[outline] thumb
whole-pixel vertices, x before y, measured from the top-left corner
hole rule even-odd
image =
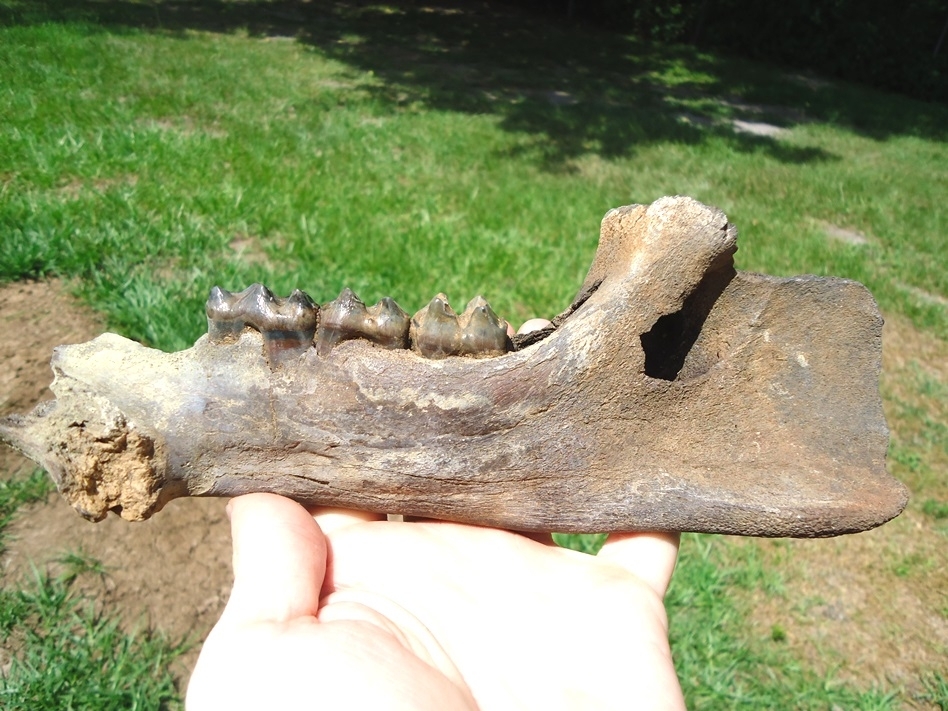
[[[619,565],[646,583],[662,598],[667,591],[676,563],[680,537],[678,533],[611,533],[597,557]]]
[[[246,495],[233,499],[228,505],[232,528],[234,580],[233,590],[221,619],[222,623],[238,625],[261,622],[284,622],[300,617],[315,616],[318,609],[320,591],[326,571],[327,545],[321,530],[308,512],[296,502],[276,495],[259,493]]]

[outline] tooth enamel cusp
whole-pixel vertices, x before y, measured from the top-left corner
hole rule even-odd
[[[260,284],[254,284],[241,292],[232,293],[217,286],[212,288],[206,304],[206,313],[208,321],[208,339],[214,343],[225,344],[235,342],[246,328],[252,328],[263,335],[270,364],[277,365],[310,349],[312,345],[318,318],[318,309],[310,297],[298,289],[285,298],[276,297],[268,288]]]
[[[782,279],[735,271],[736,231],[722,212],[687,198],[664,198],[648,206],[618,208],[604,217],[599,249],[574,303],[537,337],[511,352],[504,322],[476,298],[459,317],[441,294],[409,320],[387,302],[368,309],[352,293],[319,309],[300,291],[283,301],[259,285],[234,295],[219,289],[208,301],[209,333],[188,350],[167,355],[111,334],[54,352],[55,400],[27,415],[0,420],[0,435],[47,468],[68,500],[93,520],[115,509],[129,519],[145,518],[176,496],[275,491],[302,501],[536,531],[697,531],[769,536],[825,536],[873,528],[901,512],[907,491],[884,470],[888,438],[877,385],[881,359],[881,317],[867,289],[849,280],[809,277]],[[390,319],[408,327],[410,343],[376,340]],[[490,349],[492,358],[466,357],[465,333],[479,355]]]
[[[391,298],[385,297],[372,307],[367,309],[364,303],[350,289],[345,288],[336,299],[324,305],[320,311],[319,325],[316,338],[317,353],[321,356],[327,356],[334,346],[341,342],[356,339],[364,339],[387,348],[404,349],[408,347],[409,317]]]

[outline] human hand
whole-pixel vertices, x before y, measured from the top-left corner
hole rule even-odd
[[[205,643],[188,689],[187,709],[439,709],[680,709],[685,707],[669,650],[663,598],[675,564],[678,536],[613,534],[597,557],[555,547],[549,537],[529,537],[506,531],[442,522],[391,523],[370,514],[319,509],[312,514],[291,500],[268,494],[250,494],[229,503],[233,531],[235,582],[226,610]]]

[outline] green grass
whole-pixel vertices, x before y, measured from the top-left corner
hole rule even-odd
[[[801,82],[778,69],[576,28],[542,25],[505,11],[480,12],[462,5],[462,18],[412,5],[308,4],[263,2],[111,3],[71,0],[58,3],[0,0],[0,281],[61,275],[120,332],[166,350],[188,347],[204,330],[203,301],[213,283],[235,290],[261,280],[283,295],[297,286],[324,302],[349,285],[367,302],[389,294],[411,312],[442,290],[458,305],[480,292],[510,321],[553,315],[567,305],[588,269],[603,212],[616,205],[648,202],[664,194],[687,194],[724,209],[741,230],[738,267],[776,274],[835,274],[866,282],[882,306],[943,339],[948,337],[948,244],[948,109],[839,83]],[[858,690],[806,669],[786,651],[775,628],[762,640],[748,640],[742,631],[747,615],[728,591],[780,586],[780,577],[714,539],[687,537],[669,601],[676,660],[691,708],[897,708],[894,690]],[[67,619],[62,634],[37,639],[35,659],[18,667],[24,689],[51,676],[41,655],[57,655],[107,619],[84,615],[68,595],[68,581],[41,579],[31,593],[4,592],[30,620]],[[899,419],[912,425],[893,443],[892,458],[923,492],[938,485],[932,455],[945,449],[945,425],[908,397],[895,400]],[[777,139],[734,132],[732,119],[772,123],[787,130]],[[853,245],[826,238],[831,225],[860,233],[867,243]],[[943,518],[943,492],[933,490],[922,510],[933,519]],[[916,388],[934,398],[941,384],[920,374]],[[159,682],[147,688],[152,704],[171,697]],[[891,574],[917,569],[919,561],[905,560]],[[573,539],[571,544],[594,550],[598,539]],[[107,629],[93,635],[121,646]],[[76,654],[99,661],[94,649]],[[945,680],[933,676],[934,695]],[[134,673],[156,669],[150,660]]]
[[[734,591],[760,589],[778,593],[783,582],[778,571],[763,567],[756,547],[730,547],[719,539],[691,534],[684,536],[679,564],[666,600],[671,622],[671,641],[689,709],[745,708],[750,709],[818,709],[835,708],[877,710],[902,708],[896,691],[877,688],[861,690],[835,680],[832,674],[818,675],[788,655],[781,645],[787,634],[774,628],[767,637],[748,640],[745,632],[746,614],[734,601]]]
[[[19,508],[24,505],[45,499],[54,487],[50,478],[44,471],[36,469],[29,476],[9,479],[0,479],[0,554],[5,550],[5,530]]]
[[[201,33],[206,20],[157,7],[118,25],[29,22],[45,12],[41,3],[7,3],[13,24],[3,29],[0,152],[3,156],[0,277],[9,279],[56,274],[80,278],[78,288],[120,330],[162,348],[181,348],[202,331],[201,301],[215,281],[236,288],[261,278],[283,293],[299,285],[324,302],[348,284],[368,301],[389,293],[413,311],[441,289],[459,303],[481,291],[511,319],[557,312],[570,300],[594,251],[599,219],[609,207],[681,192],[723,207],[742,230],[740,267],[780,274],[807,272],[850,276],[866,282],[886,309],[906,313],[920,325],[948,336],[948,316],[937,300],[948,293],[948,270],[943,269],[947,149],[943,141],[948,110],[844,86],[817,90],[774,78],[770,70],[679,49],[663,49],[612,36],[518,29],[511,20],[498,29],[439,19],[409,8],[387,15],[377,9],[330,5],[326,10],[298,7],[297,42],[254,34],[282,32],[262,3],[221,3],[230,34]],[[726,122],[734,117],[775,121],[793,128],[781,141],[735,133]],[[873,241],[862,247],[835,244],[821,234],[825,223],[860,231]],[[253,239],[267,260],[247,265],[227,247],[236,237]],[[72,2],[72,15],[108,11],[109,5]],[[773,106],[804,107],[806,122],[791,120]],[[132,28],[158,14],[162,29],[154,32]],[[577,103],[550,104],[554,90]]]
[[[0,676],[0,708],[12,711],[33,711],[49,709],[101,710],[156,709],[181,708],[181,703],[167,665],[185,650],[185,645],[170,642],[158,632],[147,631],[127,633],[110,614],[71,592],[73,585],[82,575],[98,575],[103,572],[96,561],[74,553],[65,553],[59,562],[63,572],[52,577],[37,571],[33,581],[25,587],[0,577],[0,645],[5,653],[2,663],[10,665]],[[46,472],[36,470],[30,476],[0,480],[0,552],[6,539],[6,529],[22,505],[46,499],[53,487]]]
[[[71,587],[82,569],[67,572],[55,578],[37,573],[35,581],[25,589],[0,588],[0,643],[13,652],[9,668],[0,678],[0,706],[11,711],[34,711],[42,709],[70,709],[91,711],[183,708],[167,665],[183,652],[183,646],[169,643],[159,632],[128,633],[122,630],[117,621],[72,593]]]
[[[932,707],[937,708],[941,711],[948,711],[948,681],[943,674],[935,672],[924,680],[925,691],[919,697],[919,701],[930,704]]]

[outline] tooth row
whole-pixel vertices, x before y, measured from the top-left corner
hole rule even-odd
[[[368,308],[348,287],[334,300],[319,307],[302,291],[296,290],[286,299],[277,297],[263,285],[255,284],[243,291],[232,293],[216,286],[212,288],[206,306],[209,341],[220,344],[235,342],[246,327],[250,327],[263,334],[271,364],[277,364],[302,353],[315,343],[318,356],[326,356],[338,344],[346,340],[365,339],[389,349],[412,349],[427,358],[443,358],[451,356],[486,357],[500,355],[512,349],[505,320],[499,318],[481,296],[476,296],[459,316],[454,312],[444,294],[439,294],[426,306],[411,317],[388,296]]]

